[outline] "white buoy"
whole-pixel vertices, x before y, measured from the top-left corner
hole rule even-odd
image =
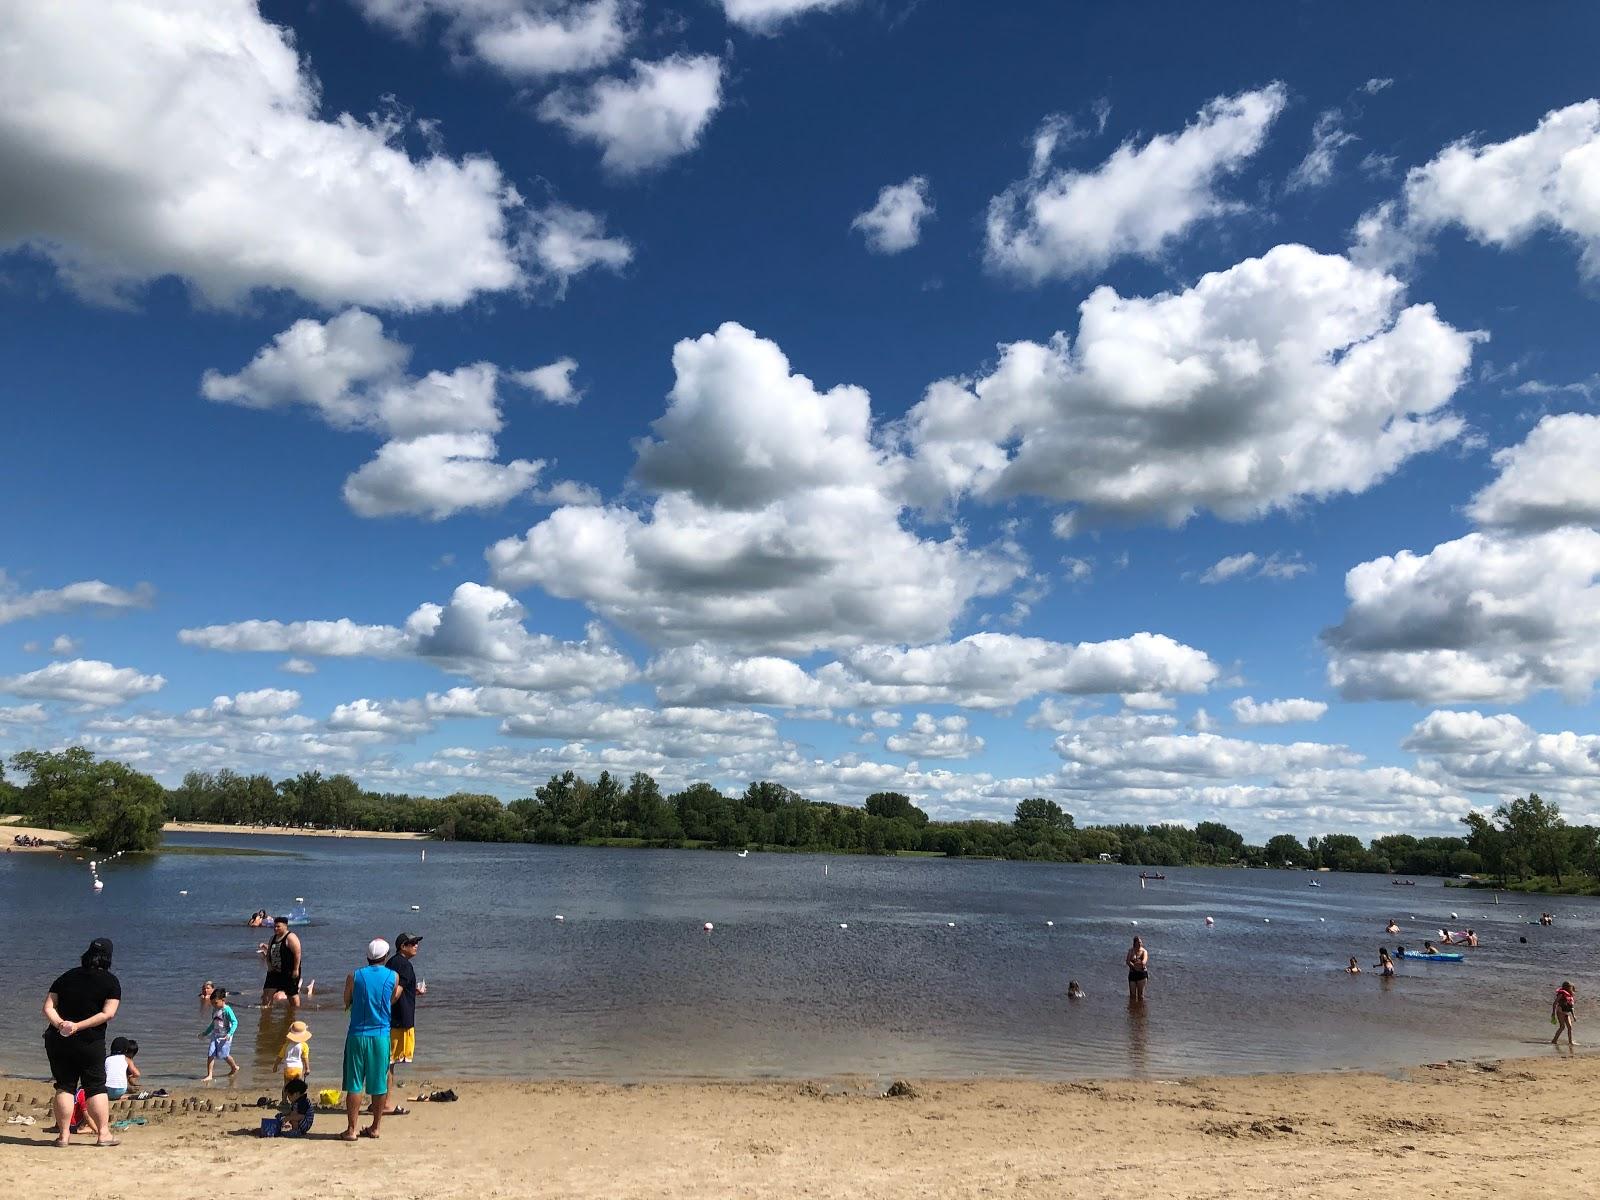
[[[1263,918],[1264,923],[1270,923],[1270,918]]]
[[[294,898],[296,903],[304,903],[304,896],[298,896]]]
[[[1131,920],[1130,923],[1132,926],[1137,927],[1139,924],[1138,920]]]
[[[102,881],[97,878],[94,880],[93,887],[95,891],[101,890],[104,886]]]
[[[1457,912],[1452,912],[1449,917],[1453,920],[1459,919]]]
[[[565,919],[563,915],[559,914],[555,914],[554,920],[558,922],[564,922]]]
[[[420,911],[420,905],[411,905],[410,910],[414,912]]]
[[[705,932],[711,932],[715,929],[713,923],[708,921],[704,923],[702,927]]]
[[[1319,918],[1319,923],[1325,923],[1325,918]]]
[[[947,923],[947,927],[951,928],[955,928],[956,923],[952,921]]]
[[[1215,923],[1213,917],[1207,916],[1204,922],[1207,926],[1211,926]]]
[[[187,890],[180,890],[179,894],[183,896],[189,895]]]
[[[96,870],[97,866],[97,860],[91,860],[89,864],[92,872]]]
[[[849,927],[847,923],[840,923],[838,927],[842,930],[847,930]]]
[[[1053,927],[1054,923],[1053,920],[1047,920],[1045,923],[1047,927]]]

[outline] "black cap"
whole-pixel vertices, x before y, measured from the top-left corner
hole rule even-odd
[[[402,933],[395,938],[395,945],[397,949],[404,946],[418,944],[423,940],[422,934]]]
[[[88,954],[110,958],[113,953],[113,944],[111,940],[103,937],[94,939],[89,945]]]

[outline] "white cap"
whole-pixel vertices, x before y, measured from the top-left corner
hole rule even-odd
[[[389,955],[390,949],[389,943],[380,937],[369,942],[367,949],[367,957],[369,962],[375,962],[386,959]]]

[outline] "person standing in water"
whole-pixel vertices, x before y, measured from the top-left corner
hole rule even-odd
[[[1140,937],[1135,934],[1125,960],[1128,970],[1129,994],[1130,1002],[1143,1003],[1145,987],[1148,978],[1149,954]]]
[[[290,931],[288,916],[279,916],[274,919],[273,939],[259,947],[266,958],[267,972],[263,987],[261,1008],[269,1008],[274,1003],[276,995],[281,993],[285,996],[292,1011],[297,1010],[300,1002],[300,982],[302,963],[302,945],[299,937]]]
[[[1558,1044],[1563,1032],[1566,1034],[1569,1050],[1575,1046],[1573,1038],[1575,1018],[1575,986],[1569,981],[1564,981],[1558,989],[1553,1000],[1551,1009],[1552,1019],[1557,1025],[1557,1033],[1550,1041],[1553,1046]]]
[[[1379,961],[1376,965],[1380,972],[1382,978],[1393,978],[1396,973],[1393,961],[1386,947],[1379,946]]]

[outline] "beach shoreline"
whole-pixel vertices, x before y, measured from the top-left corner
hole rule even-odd
[[[378,840],[423,841],[431,840],[427,834],[408,832],[305,829],[189,822],[168,822],[163,825],[163,833],[202,834],[219,834],[249,836],[290,836]]]
[[[38,1193],[126,1197],[191,1191],[202,1176],[209,1195],[258,1193],[261,1181],[291,1170],[300,1192],[391,1195],[400,1169],[407,1193],[439,1198],[493,1195],[585,1199],[734,1196],[767,1200],[801,1197],[1142,1197],[1156,1191],[1173,1200],[1304,1194],[1334,1200],[1385,1193],[1438,1197],[1561,1194],[1600,1167],[1600,1147],[1576,1134],[1593,1126],[1600,1057],[1550,1057],[1449,1063],[1383,1074],[1347,1072],[1059,1083],[985,1080],[911,1083],[911,1096],[885,1099],[867,1082],[632,1084],[460,1081],[458,1103],[411,1103],[411,1114],[385,1120],[380,1144],[341,1144],[342,1113],[319,1111],[311,1139],[294,1146],[253,1136],[261,1115],[244,1095],[218,1089],[178,1088],[168,1108],[133,1106],[148,1124],[126,1130],[116,1156],[50,1150],[40,1107],[49,1089],[42,1083],[0,1079],[0,1124],[19,1112],[35,1117],[35,1125],[0,1127],[0,1174]],[[417,1074],[396,1091],[407,1098],[448,1083]]]

